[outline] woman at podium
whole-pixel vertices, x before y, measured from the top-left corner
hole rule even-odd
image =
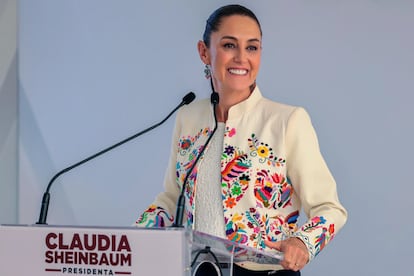
[[[153,227],[162,227],[182,224],[193,229],[266,251],[279,250],[285,255],[278,268],[252,263],[240,263],[235,266],[233,275],[300,275],[300,270],[312,260],[334,237],[346,222],[347,213],[338,198],[335,181],[320,152],[317,137],[308,113],[304,108],[276,102],[265,97],[256,82],[261,60],[262,44],[262,30],[258,19],[250,9],[239,5],[226,5],[214,11],[207,20],[202,40],[197,45],[200,58],[205,65],[204,73],[211,84],[212,98],[198,101],[182,108],[177,115],[172,141],[171,155],[165,178],[165,189],[136,221],[136,226]],[[302,209],[306,219],[299,225],[299,216]],[[176,203],[183,204],[181,216]],[[181,194],[185,200],[178,200]],[[177,221],[177,215],[183,217]]]

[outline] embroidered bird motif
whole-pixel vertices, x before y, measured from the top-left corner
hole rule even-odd
[[[286,222],[289,226],[289,228],[294,229],[295,229],[296,225],[299,215],[299,211],[296,211],[292,213],[287,216],[285,220]]]
[[[280,198],[278,203],[278,207],[282,207],[283,208],[287,206],[290,203],[292,194],[293,194],[293,190],[292,185],[288,184],[290,183],[285,182],[280,189]]]
[[[249,169],[250,165],[248,161],[247,154],[243,154],[241,155],[236,155],[225,167],[222,172],[222,179],[227,182],[229,182],[233,179],[238,177],[238,176],[244,172]]]
[[[273,184],[270,177],[268,176],[268,172],[264,170],[257,172],[258,176],[255,183],[254,193],[256,198],[261,202],[262,202],[265,207],[267,207],[270,205],[269,202],[272,197],[273,189]]]

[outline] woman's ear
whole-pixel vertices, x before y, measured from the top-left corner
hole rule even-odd
[[[207,46],[206,45],[204,42],[204,41],[199,40],[197,44],[197,48],[199,53],[200,58],[203,62],[203,63],[207,65],[210,64],[210,60]]]

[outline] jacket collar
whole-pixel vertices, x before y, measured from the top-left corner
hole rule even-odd
[[[228,117],[228,121],[231,120],[236,119],[244,115],[256,106],[257,104],[263,97],[257,85],[249,97],[245,100],[233,106],[229,109]]]

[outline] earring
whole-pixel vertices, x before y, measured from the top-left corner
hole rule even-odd
[[[210,68],[208,64],[206,64],[205,67],[204,71],[205,77],[206,79],[210,79],[211,77],[211,72]]]

